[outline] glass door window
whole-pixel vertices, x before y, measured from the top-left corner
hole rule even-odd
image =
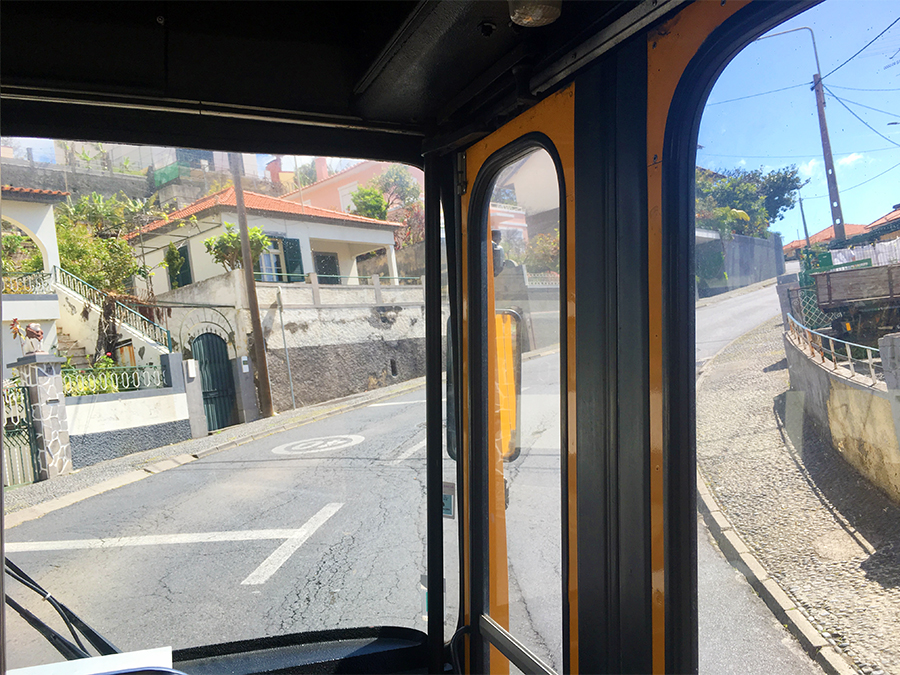
[[[486,345],[488,368],[487,439],[484,462],[486,472],[488,555],[488,622],[482,620],[482,634],[491,642],[491,672],[516,672],[515,659],[510,662],[495,648],[516,642],[550,670],[563,671],[561,478],[560,227],[560,192],[555,163],[545,148],[535,148],[503,167],[494,178],[481,225],[488,249],[485,284],[487,288]]]

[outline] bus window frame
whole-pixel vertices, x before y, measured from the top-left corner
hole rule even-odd
[[[478,168],[468,205],[467,236],[468,284],[466,290],[469,307],[468,333],[469,391],[478,393],[472,400],[482,400],[482,405],[469,407],[468,442],[460,447],[460,455],[466,452],[471,515],[469,543],[470,608],[474,639],[470,641],[472,672],[490,672],[490,633],[481,628],[481,616],[489,617],[490,569],[488,526],[488,500],[487,449],[490,442],[488,362],[487,315],[488,303],[486,277],[488,267],[490,198],[496,179],[505,168],[535,151],[545,150],[553,161],[558,184],[560,235],[560,383],[567,382],[566,347],[568,334],[566,322],[566,237],[566,186],[562,161],[553,141],[544,132],[532,131],[520,136],[491,153]],[[566,395],[560,395],[561,431],[560,443],[561,539],[561,576],[563,672],[569,672],[568,549],[569,545],[567,503],[568,478],[567,459]],[[535,659],[529,652],[519,651],[516,655],[526,663]],[[547,667],[540,662],[533,662],[534,672],[542,672]]]

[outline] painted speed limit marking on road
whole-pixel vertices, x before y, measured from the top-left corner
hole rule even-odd
[[[291,442],[271,449],[274,454],[297,455],[319,453],[348,448],[357,445],[365,440],[363,436],[357,435],[337,435],[307,439]]]

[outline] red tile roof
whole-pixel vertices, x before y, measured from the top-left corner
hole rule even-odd
[[[356,222],[367,225],[387,226],[392,228],[401,227],[401,223],[382,221],[358,215],[310,206],[244,190],[245,207],[250,211],[310,216],[345,221]],[[167,220],[159,220],[149,224],[140,230],[129,234],[126,238],[130,239],[141,233],[147,233],[174,221],[182,220],[220,206],[237,207],[234,188],[230,187],[202,198],[184,208],[169,214]]]
[[[884,224],[888,222],[900,219],[900,209],[896,209],[891,212],[883,216],[867,226],[866,225],[866,230],[871,230]]]
[[[25,194],[32,195],[55,196],[63,197],[71,195],[67,191],[47,190],[34,188],[16,187],[8,185],[2,185],[2,193]]]
[[[830,226],[810,236],[810,244],[829,242],[834,239],[834,227]],[[867,226],[858,224],[844,223],[845,237],[855,236],[864,232]],[[806,238],[793,241],[783,247],[785,253],[798,249],[806,245]]]

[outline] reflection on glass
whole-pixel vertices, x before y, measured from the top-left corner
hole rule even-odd
[[[535,150],[504,169],[495,180],[489,212],[490,242],[488,282],[492,295],[493,320],[488,325],[490,375],[494,385],[490,391],[491,455],[489,459],[490,616],[554,669],[562,669],[562,620],[560,488],[560,377],[559,190],[554,162],[545,150]]]
[[[56,316],[18,314],[20,323],[41,322],[45,350],[70,358],[62,377],[68,420],[72,463],[78,472],[31,484],[21,475],[7,477],[7,556],[120,649],[181,648],[308,631],[382,625],[425,629],[425,388],[408,383],[425,373],[425,334],[421,228],[365,219],[333,210],[332,196],[310,183],[348,168],[345,184],[384,170],[383,164],[279,157],[280,172],[259,170],[272,156],[244,154],[242,184],[255,265],[262,336],[254,341],[237,240],[238,210],[227,155],[125,145],[39,141],[58,151],[52,173],[76,173],[88,188],[67,203],[29,203],[14,218],[31,233],[39,232],[28,214],[55,219],[57,237],[35,244],[10,229],[16,201],[3,193],[3,287],[59,299]],[[13,426],[21,441],[17,455],[30,460],[23,385],[5,365],[21,357],[24,344],[10,335],[8,319],[3,328],[4,452],[10,452]],[[11,669],[59,661],[63,658],[18,615],[7,609],[6,660]],[[261,342],[265,348],[276,418],[257,420],[257,370],[251,347]],[[8,594],[60,632],[67,629],[41,598],[10,581]],[[97,331],[112,293],[122,297],[129,287],[128,302],[140,312],[115,304],[116,325],[107,332]],[[97,485],[99,494],[77,494],[39,518],[25,510]],[[146,190],[147,201],[127,201],[109,185]],[[59,266],[49,287],[52,255],[37,255],[51,245],[59,248]],[[422,183],[422,171],[396,166],[414,186]],[[406,221],[422,211],[411,187]],[[395,256],[395,232],[403,230],[407,246]],[[2,157],[26,172],[29,161]],[[162,367],[180,384],[167,387]],[[325,183],[337,191],[344,177]],[[38,139],[21,139],[23,151]],[[19,253],[5,255],[14,242]]]

